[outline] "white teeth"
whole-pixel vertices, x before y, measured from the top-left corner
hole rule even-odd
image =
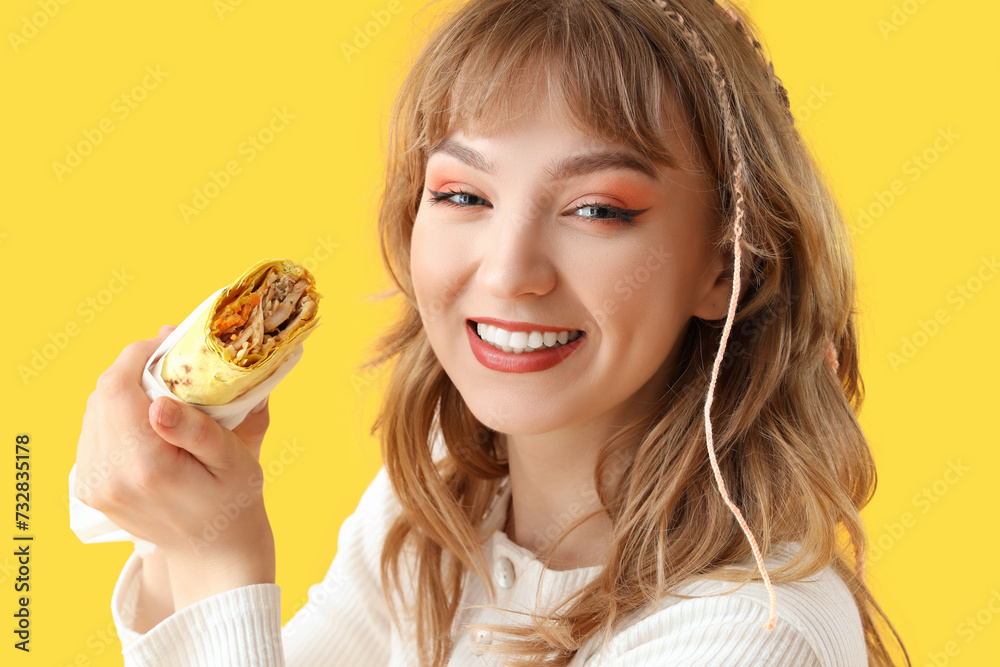
[[[492,325],[486,325],[482,323],[477,323],[476,330],[481,339],[504,351],[518,354],[546,348],[558,347],[578,338],[583,334],[579,331],[545,332],[536,331],[526,332],[521,331],[511,332]]]

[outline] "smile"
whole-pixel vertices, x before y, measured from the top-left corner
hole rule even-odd
[[[493,370],[516,373],[536,372],[554,367],[566,358],[581,345],[586,336],[582,331],[562,331],[558,332],[522,331],[511,332],[495,326],[466,320],[466,329],[473,354],[482,365]]]
[[[490,324],[476,323],[477,334],[484,341],[505,352],[517,354],[558,347],[573,341],[583,335],[583,331],[569,330],[559,332],[549,331],[542,332],[538,331],[509,331]]]

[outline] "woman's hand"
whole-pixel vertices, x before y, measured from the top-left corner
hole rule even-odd
[[[130,343],[97,381],[97,387],[88,398],[77,454],[76,493],[82,502],[104,513],[111,521],[133,535],[156,544],[166,555],[174,604],[177,609],[214,594],[244,585],[274,582],[275,561],[273,537],[262,498],[263,473],[258,460],[269,417],[266,400],[234,430],[225,429],[196,408],[162,397],[151,403],[139,384],[145,362],[174,327],[164,327],[157,338]]]

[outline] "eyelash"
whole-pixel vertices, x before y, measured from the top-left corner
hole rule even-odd
[[[577,210],[584,208],[591,208],[606,209],[615,214],[616,218],[588,218],[584,216],[578,216],[585,219],[608,225],[617,224],[622,227],[635,225],[634,218],[649,209],[634,210],[621,208],[603,203],[597,202],[593,203],[585,203],[577,207]],[[449,200],[456,195],[464,195],[482,200],[479,196],[462,190],[439,192],[428,189],[432,196],[428,199],[430,204],[443,203],[449,206],[459,208],[467,208],[474,205],[462,205]]]

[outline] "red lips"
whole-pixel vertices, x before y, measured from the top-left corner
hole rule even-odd
[[[493,346],[480,338],[476,330],[476,323],[470,320],[466,324],[467,333],[473,354],[482,365],[492,370],[513,373],[526,373],[547,370],[557,365],[575,351],[588,336],[582,335],[573,341],[558,347],[520,353],[506,352]],[[531,328],[517,328],[519,323],[506,323],[500,320],[485,319],[479,320],[485,324],[493,324],[512,331],[563,331],[567,329],[539,328],[535,325],[526,325]],[[510,330],[508,326],[516,327]]]

